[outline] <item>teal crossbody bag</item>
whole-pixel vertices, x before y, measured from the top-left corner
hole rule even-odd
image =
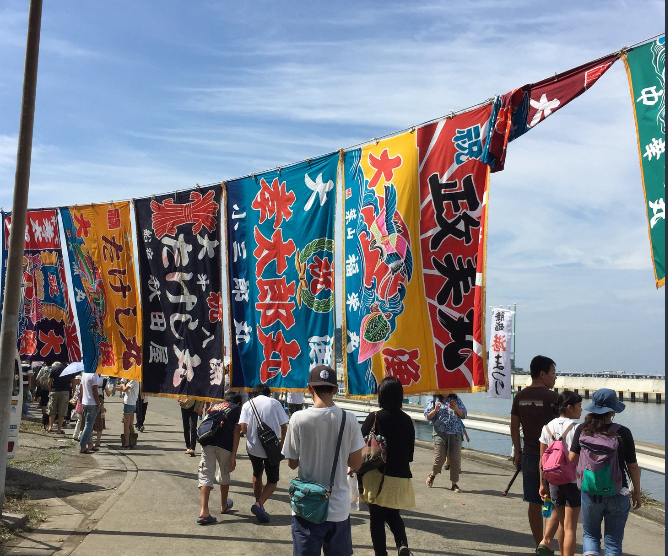
[[[295,478],[290,481],[289,492],[292,510],[296,515],[316,524],[320,524],[327,520],[329,499],[333,486],[346,419],[346,412],[342,410],[342,421],[340,426],[334,460],[329,483],[329,489],[319,483],[306,481]]]

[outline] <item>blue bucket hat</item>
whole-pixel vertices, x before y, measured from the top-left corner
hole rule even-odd
[[[604,414],[613,411],[616,413],[621,413],[625,408],[625,404],[619,401],[614,390],[606,388],[602,388],[593,393],[591,404],[585,408],[586,411],[597,414]]]

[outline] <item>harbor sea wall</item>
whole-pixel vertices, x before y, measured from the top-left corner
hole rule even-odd
[[[601,375],[597,376],[562,376],[558,375],[554,389],[557,392],[567,389],[575,391],[588,400],[594,392],[601,388],[608,388],[614,390],[622,402],[665,403],[665,378],[625,378]],[[515,393],[531,384],[531,377],[527,375],[513,375],[513,389]]]

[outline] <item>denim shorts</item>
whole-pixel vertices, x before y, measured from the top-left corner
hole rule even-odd
[[[293,541],[293,556],[320,556],[321,552],[326,556],[349,556],[353,555],[350,518],[340,522],[332,522],[326,521],[320,524],[315,524],[297,516],[293,516],[291,525]]]
[[[522,454],[521,465],[523,480],[523,500],[530,503],[542,505],[543,502],[539,494],[540,484],[540,475],[539,466],[540,456],[531,454]]]
[[[135,413],[136,408],[136,404],[128,405],[130,404],[124,404],[123,407],[123,414],[131,414]]]

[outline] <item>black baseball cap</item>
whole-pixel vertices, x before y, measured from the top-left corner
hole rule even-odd
[[[326,365],[320,365],[312,369],[309,374],[308,383],[309,386],[327,386],[338,387],[337,379],[335,370]]]

